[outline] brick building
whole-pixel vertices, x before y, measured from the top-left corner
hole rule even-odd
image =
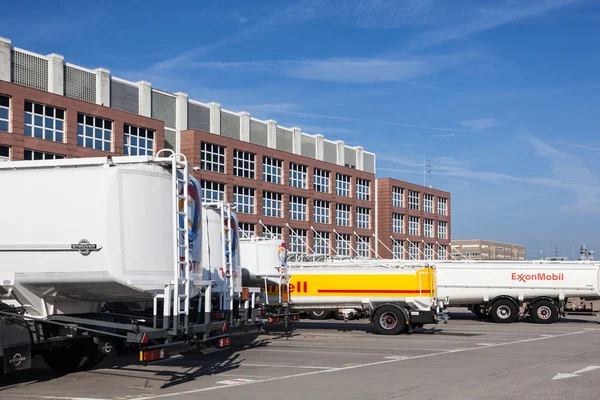
[[[243,234],[281,237],[289,242],[291,252],[344,257],[373,257],[392,258],[398,250],[398,242],[383,237],[401,241],[403,253],[421,258],[430,256],[430,247],[411,248],[408,240],[418,242],[428,230],[421,221],[418,233],[413,235],[407,218],[403,232],[394,232],[394,213],[399,212],[427,219],[427,212],[394,206],[394,196],[380,195],[381,189],[395,181],[385,179],[376,181],[376,156],[359,146],[348,146],[342,141],[332,141],[319,134],[307,134],[297,127],[285,128],[273,120],[259,120],[248,113],[225,110],[217,103],[204,103],[190,99],[186,93],[171,93],[154,88],[147,81],[131,82],[111,75],[109,70],[100,68],[92,70],[68,63],[58,54],[41,55],[13,47],[10,40],[0,38],[0,160],[13,160],[114,155],[151,155],[163,147],[185,153],[191,165],[199,167],[195,173],[203,187],[203,201],[224,200],[235,204]],[[422,187],[402,182],[401,187],[423,193],[439,193]],[[434,217],[447,223],[447,233],[449,238],[449,195],[438,192],[448,199],[448,215]],[[438,238],[442,246],[447,245],[443,238]]]
[[[486,260],[526,260],[526,247],[522,245],[483,240],[452,240],[452,259],[459,259]]]
[[[377,251],[382,258],[413,259],[449,259],[448,247],[450,243],[450,193],[390,178],[377,179],[376,187],[377,227],[377,233],[379,245]]]

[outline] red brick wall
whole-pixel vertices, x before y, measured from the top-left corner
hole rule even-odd
[[[419,244],[419,250],[418,255],[419,259],[423,259],[424,245],[423,240],[427,243],[434,245],[434,252],[433,257],[435,258],[438,251],[436,241],[441,245],[445,245],[447,258],[450,256],[451,220],[451,197],[450,193],[390,178],[378,179],[378,238],[385,246],[379,245],[379,255],[383,258],[393,258],[392,237],[397,240],[404,241],[404,258],[408,257],[409,247],[409,240]],[[392,222],[393,213],[403,214],[403,233],[393,233]],[[419,193],[419,210],[411,210],[408,206],[408,193],[410,189]],[[403,207],[393,206],[393,187],[404,188]],[[419,229],[420,235],[409,235],[409,216],[419,217]],[[423,212],[425,194],[433,195],[433,213]],[[437,205],[438,197],[447,198],[446,215],[437,215]],[[433,237],[424,237],[424,219],[433,219]],[[446,239],[438,239],[438,221],[445,221],[447,225]]]
[[[306,229],[308,246],[314,247],[314,235],[311,226],[317,231],[330,231],[330,244],[335,250],[336,246],[334,229],[341,234],[351,234],[351,247],[356,249],[356,239],[354,231],[361,236],[370,236],[370,246],[375,250],[375,240],[373,236],[375,225],[375,175],[365,172],[283,151],[196,130],[188,130],[181,133],[181,152],[185,154],[190,164],[194,166],[200,166],[202,141],[225,146],[226,166],[225,174],[208,171],[200,171],[193,173],[197,179],[218,182],[226,184],[225,200],[232,202],[234,186],[241,186],[255,188],[255,214],[238,213],[239,222],[254,223],[256,227],[256,234],[263,234],[263,229],[258,220],[265,225],[281,226],[284,240],[289,240],[289,231],[284,224],[289,223],[293,229]],[[336,172],[351,176],[351,196],[355,196],[356,177],[370,180],[370,200],[366,201],[350,197],[339,196],[335,194]],[[255,153],[255,179],[233,176],[233,157],[235,149]],[[283,194],[282,201],[282,218],[266,217],[262,215],[262,194],[264,190]],[[262,161],[264,155],[282,160],[282,185],[262,181]],[[307,165],[308,189],[289,187],[289,162]],[[289,215],[289,195],[295,195],[307,198],[307,221],[290,220]],[[313,223],[313,203],[314,199],[330,201],[330,224]],[[329,189],[331,193],[322,193],[314,190],[313,181],[314,167],[330,171]],[[351,227],[336,226],[336,206],[337,202],[351,205]],[[371,229],[355,229],[356,206],[370,208],[370,217]]]
[[[23,160],[25,149],[54,153],[68,157],[86,157],[103,156],[108,154],[123,155],[123,137],[124,123],[155,130],[154,151],[164,148],[164,122],[134,114],[106,107],[7,82],[0,80],[0,94],[9,96],[11,100],[9,113],[11,122],[10,132],[0,132],[0,145],[11,146],[11,160]],[[64,143],[35,138],[24,135],[24,118],[25,114],[24,105],[25,100],[52,106],[65,110]],[[113,120],[112,152],[107,152],[77,146],[77,112]]]

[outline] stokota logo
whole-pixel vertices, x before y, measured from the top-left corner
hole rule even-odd
[[[520,273],[520,274],[513,272],[511,275],[511,280],[516,281],[522,282],[535,281],[564,281],[564,273],[558,273],[546,274],[547,273],[528,274]]]

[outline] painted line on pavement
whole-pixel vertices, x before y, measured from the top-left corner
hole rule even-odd
[[[321,370],[272,378],[234,385],[236,387],[253,384],[270,382],[293,378],[343,371],[379,365],[403,362],[417,359],[426,358],[448,354],[458,353],[478,350],[530,342],[539,341],[557,338],[588,333],[593,331],[585,330],[587,331],[579,331],[562,334],[551,337],[540,337],[496,344],[489,346],[480,346],[462,349],[409,357],[399,360],[387,360],[331,369],[325,370]],[[198,393],[226,388],[232,386],[221,386],[216,386],[186,391],[176,392],[144,397],[139,397],[134,400],[149,400],[167,397],[175,397],[188,394]]]

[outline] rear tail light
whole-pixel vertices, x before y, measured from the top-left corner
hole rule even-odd
[[[165,349],[154,349],[156,350],[140,351],[140,361],[150,362],[166,358],[168,355]]]
[[[217,340],[217,348],[221,348],[228,347],[230,344],[230,338],[223,338]]]
[[[280,317],[269,317],[268,320],[269,323],[276,323],[280,322]]]
[[[215,319],[223,319],[224,317],[224,313],[219,311],[217,311],[212,313],[212,318]]]

